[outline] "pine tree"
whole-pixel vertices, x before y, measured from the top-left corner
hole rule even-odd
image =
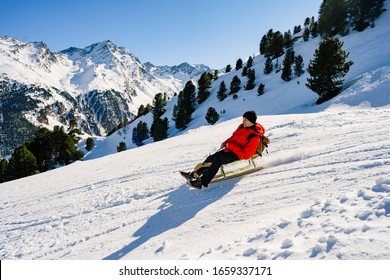
[[[195,108],[196,100],[195,91],[195,87],[191,81],[188,81],[185,86],[183,90],[179,94],[177,103],[174,107],[173,113],[173,117],[175,121],[175,127],[181,130],[185,129],[190,122],[192,117],[192,113],[194,112]]]
[[[137,113],[137,117],[140,117],[146,114],[146,109],[144,105],[140,105],[140,106]]]
[[[185,107],[180,107],[177,105],[175,105],[173,111],[173,117],[175,121],[175,127],[180,130],[182,130],[186,129],[191,120],[191,114],[188,113]]]
[[[64,138],[63,142],[61,144],[57,159],[58,160],[56,161],[62,165],[66,165],[82,158],[84,154],[80,151],[78,151],[75,145],[75,143],[70,135],[65,135]]]
[[[308,28],[307,27],[304,31],[303,37],[303,41],[307,42],[309,40],[310,32]]]
[[[300,55],[298,55],[295,59],[294,72],[295,76],[300,77],[304,72],[303,67],[304,69],[303,57]]]
[[[262,82],[259,86],[257,91],[259,96],[264,94],[265,88],[265,86]]]
[[[247,83],[245,87],[245,90],[251,90],[255,88],[255,70],[251,69],[248,69],[248,73],[247,75],[248,79]]]
[[[293,32],[293,34],[297,34],[297,33],[301,32],[302,28],[301,25],[297,25],[299,26],[295,26]]]
[[[346,30],[347,20],[346,22],[347,16],[347,6],[345,0],[324,0],[320,6],[318,24],[319,33],[323,38],[327,38],[329,36],[333,36],[339,34],[343,35]]]
[[[53,148],[53,150],[52,155],[55,160],[55,163],[57,163],[59,159],[62,146],[66,139],[66,134],[63,126],[54,126],[54,128],[52,132],[51,133],[51,144]]]
[[[86,149],[87,151],[91,151],[94,147],[95,144],[93,139],[92,137],[88,137],[86,141]]]
[[[146,123],[142,121],[140,121],[137,125],[137,126],[133,128],[132,141],[138,146],[139,146],[143,145],[143,141],[149,138],[149,130]]]
[[[146,114],[152,111],[152,107],[153,108],[151,104],[148,103],[145,108],[145,110]]]
[[[251,68],[253,65],[253,57],[251,56],[249,56],[246,66],[248,67],[246,68]]]
[[[293,43],[291,32],[289,29],[288,31],[284,33],[283,43],[283,47],[288,48],[292,47]]]
[[[73,120],[70,120],[68,129],[67,130],[67,134],[71,136],[75,144],[76,144],[80,141],[81,137],[78,135],[82,135],[83,134],[79,127],[78,126],[78,122],[77,124],[76,120],[72,119]]]
[[[220,85],[219,89],[217,93],[217,98],[221,101],[223,101],[227,96],[226,91],[227,93],[227,89],[224,81],[222,81]]]
[[[273,65],[274,66],[271,58],[269,57],[267,57],[265,64],[264,70],[264,74],[268,74],[272,73],[273,69]]]
[[[8,180],[7,175],[8,163],[6,159],[1,159],[0,164],[0,183],[6,182]]]
[[[217,80],[219,77],[219,71],[217,70],[215,70],[213,76],[213,80]]]
[[[275,33],[274,35],[273,29],[270,29],[267,33],[267,34],[263,36],[261,41],[260,44],[260,53],[264,55],[265,57],[269,57],[273,55],[273,48],[272,46],[274,38]]]
[[[294,58],[295,54],[293,49],[291,48],[289,49],[288,49],[284,59],[283,62],[283,66],[281,78],[285,81],[290,81],[292,78],[292,65],[294,62]]]
[[[230,64],[228,64],[225,69],[226,74],[227,73],[231,72],[232,68]]]
[[[160,93],[159,93],[155,95],[155,96],[152,103],[152,111],[153,117],[154,119],[158,118],[164,114],[165,112],[166,101],[166,97],[164,94]]]
[[[125,150],[127,150],[127,146],[126,146],[125,142],[120,142],[118,147],[117,145],[117,152],[127,151]]]
[[[39,128],[36,132],[34,139],[29,143],[27,143],[27,147],[35,156],[39,171],[43,172],[48,170],[55,166],[55,158],[53,154],[52,133],[49,129],[45,128]]]
[[[362,31],[370,25],[373,26],[375,21],[384,11],[383,7],[384,3],[384,0],[348,0],[348,5],[349,9],[348,9],[352,23],[354,27],[357,31]]]
[[[198,104],[200,104],[204,102],[208,97],[210,94],[209,88],[211,87],[211,82],[212,76],[210,73],[206,72],[204,72],[198,81]]]
[[[270,47],[270,52],[273,58],[274,59],[280,57],[284,52],[283,53],[284,38],[280,31],[278,31],[273,34],[273,36],[272,41]]]
[[[386,9],[384,9],[384,4],[385,0],[373,0],[368,2],[371,3],[371,4],[369,8],[368,18],[371,26],[374,26],[374,22],[382,13],[386,11]]]
[[[315,18],[316,17],[312,16],[310,22],[309,29],[310,31],[313,29],[315,22],[316,24]]]
[[[169,124],[168,119],[166,116],[164,119],[158,118],[154,120],[152,125],[151,128],[150,133],[153,138],[155,142],[163,140],[167,138],[168,136],[168,132]]]
[[[196,88],[190,80],[189,82],[187,82],[184,89],[183,88],[184,100],[184,106],[186,107],[187,111],[191,112],[191,114],[195,111],[196,99],[196,93],[195,95]]]
[[[213,125],[214,124],[219,120],[220,116],[213,107],[209,107],[206,115],[205,118],[209,124]]]
[[[269,40],[267,36],[265,35],[264,34],[259,45],[259,51],[261,55],[265,55],[269,47]]]
[[[318,29],[318,22],[314,22],[311,29],[311,36],[314,38],[318,37],[319,32]]]
[[[248,68],[249,67],[245,66],[244,65],[243,70],[241,75],[243,76],[247,76],[248,72]]]
[[[234,76],[231,82],[230,87],[230,93],[228,94],[233,94],[238,92],[240,90],[241,86],[241,81],[238,77],[237,75],[235,76]]]
[[[330,37],[321,42],[319,48],[315,50],[314,59],[310,61],[308,69],[310,76],[307,80],[306,86],[318,94],[319,98],[315,103],[320,104],[334,97],[340,93],[342,89],[341,87],[344,81],[344,77],[353,63],[352,61],[346,62],[346,60],[349,54],[342,50],[343,43],[337,37]]]
[[[236,71],[242,68],[243,66],[243,62],[241,58],[240,58],[236,61],[236,65],[235,69]]]
[[[37,130],[35,137],[31,142],[26,144],[27,148],[32,152],[36,159],[37,164],[40,171],[43,172],[48,170],[54,168],[56,164],[60,164],[65,165],[77,160],[81,159],[84,155],[82,151],[77,150],[76,145],[74,141],[72,136],[66,133],[63,126],[55,126],[53,131],[43,128]]]
[[[304,25],[305,29],[309,29],[310,23],[311,23],[311,19],[308,17],[307,17],[304,22]]]
[[[8,164],[7,172],[7,176],[8,180],[13,180],[24,177],[32,175],[39,173],[37,164],[36,159],[32,153],[28,150],[26,146],[23,146],[16,148],[12,155]]]

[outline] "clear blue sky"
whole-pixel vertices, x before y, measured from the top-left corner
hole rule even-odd
[[[299,24],[303,26],[304,18],[313,16],[317,19],[321,0],[155,0],[0,0],[0,36],[10,36],[26,42],[44,41],[53,52],[72,47],[85,47],[108,39],[117,45],[125,47],[144,63],[148,61],[156,65],[176,65],[183,62],[194,64],[205,64],[214,68],[222,68],[229,64],[235,65],[237,58],[245,59],[259,51],[259,43],[263,35],[271,28],[275,31],[284,32]]]

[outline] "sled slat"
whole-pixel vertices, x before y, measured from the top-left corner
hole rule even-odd
[[[251,169],[240,171],[242,172],[237,172],[237,170],[229,172],[226,172],[224,177],[222,174],[217,174],[214,178],[210,183],[211,184],[234,178],[249,174],[256,172],[263,169],[263,167],[257,167]]]

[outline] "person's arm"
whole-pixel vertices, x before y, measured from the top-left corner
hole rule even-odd
[[[242,125],[240,124],[237,129],[236,129],[232,135],[232,136],[227,139],[221,144],[221,148],[227,148],[228,144],[230,143],[232,138],[234,137],[234,133],[238,130],[239,130]]]

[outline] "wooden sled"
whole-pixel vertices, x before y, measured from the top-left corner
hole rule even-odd
[[[244,161],[242,160],[236,161],[232,163],[228,164],[224,166],[224,165],[221,166],[219,171],[212,180],[209,184],[217,183],[226,180],[238,177],[256,172],[263,169],[263,167],[256,166],[254,159],[258,157],[254,155],[248,160],[248,164],[247,165],[236,168],[233,166],[238,164],[236,163],[240,163]],[[208,167],[212,164],[207,162],[205,163],[201,163],[195,166],[194,170],[195,172],[201,168]],[[231,168],[224,168],[228,166]]]

